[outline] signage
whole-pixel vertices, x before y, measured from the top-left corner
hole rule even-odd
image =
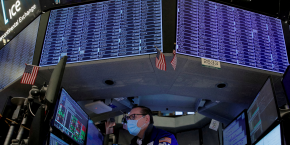
[[[1,0],[0,15],[0,49],[4,46],[29,24],[30,23],[41,13],[40,5],[38,0],[11,0],[7,1],[5,0]]]
[[[220,69],[221,67],[220,61],[213,60],[211,59],[201,58],[202,67],[203,66],[207,66],[208,67]]]
[[[197,57],[202,57],[217,60],[223,62],[244,66],[270,71],[279,73],[283,73],[289,64],[286,49],[281,20],[271,17],[237,8],[229,6],[206,0],[198,1],[200,0],[178,0],[177,17],[177,27],[176,48],[177,53]]]

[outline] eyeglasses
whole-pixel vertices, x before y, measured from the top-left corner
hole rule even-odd
[[[148,114],[130,114],[129,116],[125,116],[126,120],[135,120],[136,115],[143,115],[144,116]]]

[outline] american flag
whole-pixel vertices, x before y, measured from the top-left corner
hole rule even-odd
[[[166,71],[166,63],[164,54],[155,46],[157,50],[156,60],[155,64],[156,62],[156,66],[158,69]]]
[[[27,65],[26,63],[26,67],[20,83],[25,84],[29,84],[34,85],[35,81],[36,78],[38,73],[39,67],[40,66]]]
[[[174,56],[171,62],[172,66],[174,69],[175,70],[176,69],[177,61],[176,50],[174,48],[173,53]]]

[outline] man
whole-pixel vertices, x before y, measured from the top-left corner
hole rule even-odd
[[[154,123],[151,110],[149,108],[142,106],[138,106],[133,108],[130,112],[130,114],[126,117],[127,121],[127,127],[130,134],[135,136],[131,141],[131,145],[178,145],[177,141],[174,135],[170,133],[160,129],[156,128],[153,124]]]

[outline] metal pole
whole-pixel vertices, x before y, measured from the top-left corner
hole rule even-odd
[[[24,128],[21,126],[20,126],[16,140],[19,142],[20,142],[24,131]],[[26,109],[25,112],[26,113],[27,113],[29,108],[28,109],[27,105],[29,102],[27,97],[24,102],[24,108]],[[27,114],[25,114],[23,119],[21,125],[25,125],[27,120]]]
[[[9,143],[13,134],[13,133],[15,126],[14,127],[15,123],[13,122],[12,122],[7,135],[5,140],[4,145],[9,145]],[[18,119],[17,118],[19,114],[20,108],[21,110],[21,105],[18,105],[16,109],[13,114],[12,120]]]

